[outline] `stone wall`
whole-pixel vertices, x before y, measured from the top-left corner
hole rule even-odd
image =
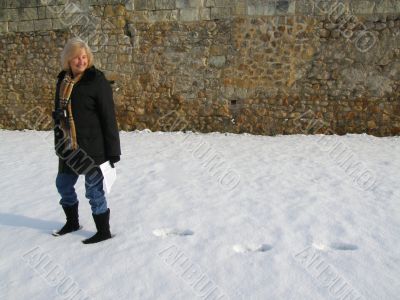
[[[395,0],[354,0],[350,1],[272,0],[83,0],[79,1],[57,0],[0,0],[0,128],[15,129],[50,129],[56,75],[60,70],[59,54],[68,38],[78,36],[88,41],[95,53],[96,66],[104,71],[109,79],[115,81],[113,87],[119,125],[122,130],[145,129],[171,131],[178,130],[234,132],[244,132],[267,135],[301,133],[368,133],[380,136],[400,134],[400,2]]]

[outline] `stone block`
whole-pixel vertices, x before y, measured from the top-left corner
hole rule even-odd
[[[396,10],[396,5],[397,7],[399,5],[395,3],[399,1],[397,0],[384,0],[376,2],[375,9],[375,13],[383,14],[387,14],[394,13]]]
[[[202,5],[202,1],[200,0],[176,0],[176,8],[194,8],[201,7]]]
[[[252,16],[271,15],[275,15],[276,13],[276,4],[275,0],[250,0],[248,3],[247,9],[248,15]],[[283,9],[283,4],[280,5],[281,9]]]
[[[235,15],[247,15],[247,4],[243,1],[238,1],[233,7],[233,12],[231,12]]]
[[[58,19],[52,19],[52,30],[61,30],[69,27],[67,25],[64,21],[60,20],[62,19],[57,18]]]
[[[200,19],[199,14],[199,9],[197,8],[183,8],[185,9],[180,9],[180,20],[183,21],[196,21]]]
[[[276,14],[280,15],[284,15],[288,14],[289,8],[289,0],[277,0],[276,3]]]
[[[148,19],[150,22],[167,21],[176,21],[178,18],[178,10],[162,10],[156,11],[158,10],[154,11],[149,11],[148,14]]]
[[[156,9],[155,4],[155,0],[134,0],[134,4],[135,10],[154,10]]]
[[[8,21],[8,9],[0,9],[0,22],[4,22]]]
[[[215,4],[215,0],[205,0],[205,2],[204,6],[207,7],[213,7],[217,6]]]
[[[277,14],[277,7],[275,2],[273,1],[268,1],[264,6],[264,10],[263,14],[268,16],[272,16]],[[281,8],[281,12],[283,8],[283,6],[282,5]]]
[[[228,7],[233,6],[233,5],[235,1],[231,0],[214,0],[215,4],[215,7]]]
[[[295,0],[295,6],[294,10],[296,15],[312,16],[314,13],[314,1],[312,0]]]
[[[52,30],[52,23],[51,19],[45,19],[41,20],[34,20],[34,30],[37,31],[45,31]]]
[[[227,7],[215,7],[211,8],[211,19],[227,19],[232,17],[232,13],[231,8]]]
[[[33,20],[29,20],[31,21],[22,21],[18,22],[18,32],[30,32],[34,30],[34,25]]]
[[[134,11],[135,9],[134,0],[127,0],[125,4],[125,9],[128,11]]]
[[[40,0],[24,0],[23,3],[20,2],[20,6],[23,7],[36,7],[40,5]],[[21,5],[22,3],[24,5]],[[10,2],[12,2],[11,0]]]
[[[395,4],[395,8],[394,6],[395,12],[396,14],[400,14],[400,1],[396,1]]]
[[[35,7],[31,8],[23,8],[22,10],[18,10],[19,16],[19,20],[24,21],[26,21],[38,19],[37,10],[37,8]]]
[[[130,14],[128,20],[131,22],[145,22],[149,21],[148,16],[148,11],[146,10],[142,11],[134,11],[133,14]]]
[[[70,11],[66,12],[65,7],[61,6],[47,6],[46,9],[45,17],[50,19],[57,18],[66,14],[70,14]]]
[[[287,14],[291,15],[295,14],[295,2],[296,4],[295,0],[291,0],[290,2],[289,0],[289,5]]]
[[[314,9],[314,15],[320,16],[327,15],[331,15],[329,16],[336,15],[349,14],[351,10],[348,2],[335,0],[318,0],[315,2]]]
[[[371,0],[364,0],[360,1],[357,1],[349,3],[351,4],[350,8],[352,13],[357,15],[364,14],[372,14],[374,10],[375,6],[375,1]]]
[[[156,10],[168,10],[175,9],[175,0],[155,0],[155,6]]]
[[[38,15],[38,19],[45,19],[46,17],[46,7],[44,6],[39,7],[37,9]]]
[[[218,68],[222,68],[225,65],[226,61],[226,57],[224,56],[211,56],[209,59],[209,64],[214,67]]]
[[[211,20],[211,8],[204,8],[200,9],[200,19],[203,20]]]
[[[134,6],[135,10],[147,10],[148,8],[147,1],[145,0],[134,0]]]
[[[9,22],[8,25],[8,31],[11,32],[17,32],[18,30],[18,22]]]
[[[9,9],[7,10],[8,20],[11,21],[18,21],[20,20],[19,17],[18,9]]]
[[[0,33],[7,33],[8,31],[8,22],[0,22]]]

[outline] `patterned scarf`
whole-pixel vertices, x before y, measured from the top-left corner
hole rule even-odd
[[[62,81],[60,86],[59,95],[60,106],[63,111],[66,112],[65,117],[61,119],[61,129],[63,130],[64,136],[67,142],[65,145],[65,150],[76,150],[78,147],[76,135],[76,130],[72,112],[71,103],[71,95],[74,85],[78,82],[82,75],[77,76],[76,78],[72,78],[71,73],[67,72],[64,77]]]

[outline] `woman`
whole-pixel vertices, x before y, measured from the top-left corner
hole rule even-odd
[[[100,170],[99,165],[109,160],[112,167],[120,160],[121,154],[119,136],[115,114],[111,87],[104,74],[93,66],[93,55],[87,44],[79,38],[73,38],[67,42],[61,56],[63,71],[59,73],[56,89],[55,108],[53,115],[55,123],[55,146],[56,152],[59,157],[59,168],[56,180],[56,186],[61,198],[60,203],[66,215],[66,224],[59,230],[53,233],[57,237],[80,229],[78,214],[78,199],[74,187],[80,174],[85,175],[85,182],[86,196],[91,206],[93,218],[98,232],[93,236],[83,241],[84,244],[96,243],[111,238],[109,222],[110,213],[103,188],[103,177]]]

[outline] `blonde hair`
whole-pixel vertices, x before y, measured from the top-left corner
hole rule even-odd
[[[62,69],[66,71],[70,69],[69,62],[75,56],[78,51],[78,50],[83,49],[85,50],[88,58],[88,68],[94,65],[94,59],[93,54],[90,48],[87,44],[86,42],[79,38],[72,38],[68,40],[68,41],[64,47],[64,48],[61,55],[61,61]]]

